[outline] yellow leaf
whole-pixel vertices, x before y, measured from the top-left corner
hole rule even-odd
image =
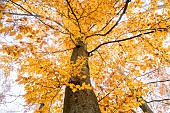
[[[140,2],[139,3],[139,4],[143,4],[146,3],[142,1]]]
[[[75,85],[73,84],[69,84],[69,85],[72,90]]]
[[[59,34],[60,33],[56,32],[55,31],[54,36],[59,36]]]
[[[76,85],[77,90],[79,87],[80,89],[80,85]]]
[[[82,86],[85,86],[86,85],[84,81],[82,84]]]
[[[10,26],[9,30],[13,30],[14,28],[14,26]]]
[[[138,101],[142,101],[144,99],[140,98],[139,97]]]
[[[162,28],[166,28],[167,27],[165,23],[161,23],[159,24]]]
[[[72,91],[75,92],[78,90],[75,88],[73,88]]]
[[[13,2],[18,2],[20,0],[13,0]]]
[[[13,36],[17,33],[14,31],[12,32],[10,32],[10,36]]]
[[[80,78],[84,79],[87,78],[87,77],[88,76],[84,75]]]
[[[16,40],[21,39],[22,39],[22,35],[20,34],[19,33],[16,37]]]
[[[12,19],[7,19],[6,22],[12,22]]]
[[[0,18],[2,18],[3,14],[4,13],[0,12]]]
[[[146,102],[142,100],[142,101],[139,102],[143,104]]]
[[[3,25],[4,24],[0,23],[0,27],[3,27]]]
[[[142,8],[142,5],[137,6],[140,8]]]
[[[7,17],[11,17],[13,16],[9,13],[5,13],[5,14]]]
[[[8,26],[7,28],[6,26],[4,29],[3,27],[3,32],[7,33],[9,30]]]

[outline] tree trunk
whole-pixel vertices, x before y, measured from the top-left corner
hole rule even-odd
[[[139,106],[142,110],[144,113],[153,113],[153,112],[150,108],[146,101],[147,100],[144,100],[142,97],[139,97],[143,99],[143,102],[144,101],[146,102],[140,106]]]
[[[66,86],[64,101],[64,104],[63,113],[101,113],[101,112],[98,105],[97,98],[93,90],[86,89],[82,90],[77,90],[76,92],[72,92],[72,89],[68,86]],[[84,82],[91,85],[89,73],[88,58],[88,54],[86,45],[81,41],[78,41],[77,43],[77,47],[74,48],[73,51],[71,58],[71,61],[75,63],[76,63],[77,59],[82,56],[87,58],[85,63],[82,69],[81,70],[81,76],[72,76],[70,79],[69,83],[71,83],[75,85],[79,85],[81,86],[83,82]],[[83,79],[81,77],[82,75],[86,75],[87,77]]]

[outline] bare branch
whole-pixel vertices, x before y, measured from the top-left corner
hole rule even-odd
[[[14,99],[14,100],[6,102],[4,103],[12,103],[16,101],[20,96],[19,96]]]

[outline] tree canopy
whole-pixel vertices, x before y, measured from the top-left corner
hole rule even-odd
[[[168,38],[170,31],[170,0],[149,0],[145,1],[139,0],[7,0],[5,1],[1,1],[0,8],[0,66],[5,76],[9,76],[11,71],[16,71],[18,76],[16,81],[20,84],[23,84],[26,92],[24,95],[25,101],[28,105],[43,105],[42,109],[35,108],[35,113],[37,112],[43,111],[43,113],[61,113],[63,108],[64,88],[68,86],[75,92],[86,89],[93,90],[97,97],[99,106],[102,113],[110,113],[135,112],[136,108],[147,102],[142,99],[153,95],[155,91],[155,83],[159,83],[157,94],[163,97],[159,102],[163,100],[167,101],[170,100],[166,98],[165,93],[170,93],[169,89],[166,89],[165,86],[169,86],[169,78],[164,69],[170,65],[170,47],[168,42]],[[90,70],[90,77],[92,85],[84,83],[81,85],[76,85],[69,82],[70,77],[76,75],[78,77],[87,58]],[[78,57],[77,61],[73,63],[70,59],[74,48],[79,47],[79,41],[83,42],[87,47],[87,56]],[[82,79],[88,77],[85,75],[81,75]],[[166,105],[162,105],[166,111],[167,107]]]

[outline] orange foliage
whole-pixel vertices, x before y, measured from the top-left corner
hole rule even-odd
[[[94,90],[97,96],[102,113],[107,113],[132,112],[134,108],[138,107],[145,102],[140,97],[146,95],[148,91],[147,86],[148,85],[137,79],[141,74],[149,71],[155,69],[161,70],[164,66],[169,66],[169,61],[170,57],[169,52],[169,46],[164,48],[164,42],[167,38],[170,31],[170,2],[163,0],[163,7],[159,8],[160,4],[155,0],[150,0],[149,5],[141,0],[73,0],[26,0],[26,2],[23,0],[10,0],[5,4],[0,5],[4,8],[0,13],[0,34],[5,36],[5,39],[1,38],[0,54],[0,66],[3,70],[5,75],[9,77],[9,71],[17,70],[18,76],[17,82],[20,84],[24,84],[26,93],[24,96],[27,104],[38,104],[43,103],[46,105],[41,109],[44,113],[48,112],[52,113],[60,113],[62,110],[64,88],[66,84],[72,88],[74,92],[85,88]],[[84,84],[81,86],[68,83],[70,76],[79,74],[83,60],[80,59],[79,65],[70,63],[70,56],[78,38],[81,38],[82,41],[87,44],[87,49],[90,55],[88,58],[89,60],[90,74],[92,81],[93,88],[88,84]],[[72,67],[77,67],[72,71]],[[39,112],[39,110],[35,110],[35,112]],[[15,65],[14,67],[10,65]]]

